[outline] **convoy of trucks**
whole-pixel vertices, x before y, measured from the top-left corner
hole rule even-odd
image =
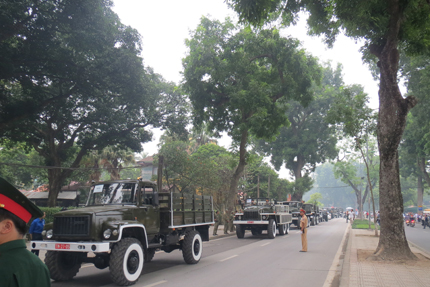
[[[77,274],[83,263],[91,263],[99,269],[109,268],[111,278],[117,285],[126,286],[136,283],[140,276],[145,262],[151,262],[157,249],[168,253],[181,249],[184,261],[188,264],[197,264],[201,259],[204,241],[209,241],[209,226],[214,224],[213,198],[209,196],[181,193],[159,193],[156,183],[150,181],[134,180],[116,180],[92,184],[85,207],[62,211],[54,215],[54,221],[45,225],[44,241],[31,241],[31,249],[46,250],[45,262],[54,281],[69,281]],[[268,238],[274,239],[278,232],[280,236],[288,234],[292,224],[298,227],[300,223],[300,209],[304,209],[308,218],[308,225],[316,225],[325,220],[339,216],[339,211],[333,208],[321,209],[317,206],[296,201],[277,201],[267,198],[248,198],[242,212],[236,212],[233,223],[236,227],[236,234],[239,239],[244,238],[246,230],[251,231],[252,235],[259,235],[266,230]]]

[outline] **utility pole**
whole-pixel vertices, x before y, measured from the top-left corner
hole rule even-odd
[[[257,198],[261,197],[260,196],[260,178],[258,174],[257,192]]]

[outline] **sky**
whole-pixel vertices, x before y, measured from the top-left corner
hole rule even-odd
[[[182,60],[185,56],[187,51],[184,40],[189,37],[189,31],[196,29],[202,16],[209,16],[213,19],[223,20],[227,17],[237,19],[236,14],[226,6],[223,0],[115,0],[113,10],[119,15],[121,22],[134,28],[141,34],[143,46],[142,56],[144,60],[144,64],[153,68],[156,73],[160,74],[167,80],[178,84],[181,82]],[[302,18],[298,25],[280,30],[283,36],[289,35],[300,40],[304,49],[314,56],[319,58],[321,62],[331,61],[333,68],[340,62],[343,67],[343,78],[346,85],[359,84],[363,86],[370,99],[369,106],[374,109],[378,109],[378,83],[374,81],[368,68],[361,60],[360,43],[356,43],[351,39],[344,36],[339,36],[332,49],[328,49],[319,37],[311,37],[306,34],[306,21]],[[158,130],[154,130],[153,142],[143,144],[144,152],[154,154],[158,150],[157,146],[161,132]],[[227,137],[223,137],[218,144],[228,147],[231,141]]]

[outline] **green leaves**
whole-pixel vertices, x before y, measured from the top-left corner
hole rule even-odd
[[[188,56],[183,60],[184,72],[184,89],[190,96],[197,124],[208,122],[211,129],[218,131],[228,131],[237,141],[240,137],[241,132],[247,130],[259,138],[271,138],[278,130],[280,126],[287,124],[285,113],[285,106],[278,103],[292,98],[307,104],[312,98],[309,90],[312,80],[318,80],[320,75],[317,61],[299,49],[299,44],[296,40],[280,37],[279,32],[275,29],[254,32],[248,28],[239,30],[228,20],[224,23],[203,18],[201,24],[192,35],[192,39],[187,41],[190,51]]]

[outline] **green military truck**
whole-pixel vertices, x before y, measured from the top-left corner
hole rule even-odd
[[[55,214],[53,223],[45,225],[44,237],[45,241],[31,241],[32,249],[47,250],[45,262],[50,271],[51,278],[57,281],[71,280],[78,272],[82,263],[93,263],[97,268],[102,269],[109,267],[111,278],[116,284],[124,286],[133,284],[139,279],[144,263],[152,260],[156,250],[162,250],[168,253],[176,249],[182,250],[183,258],[187,264],[197,264],[202,256],[202,241],[209,241],[209,226],[214,223],[213,203],[212,197],[180,193],[158,193],[155,182],[135,180],[120,180],[93,184],[86,206],[82,208],[64,211]]]
[[[301,226],[300,225],[300,221],[301,217],[300,214],[300,210],[302,207],[302,202],[298,201],[281,201],[280,204],[289,206],[289,212],[292,216],[292,224],[293,224],[297,227]]]
[[[305,213],[308,219],[308,221],[311,226],[318,225],[319,214],[317,213],[317,209],[316,205],[312,204],[308,204],[304,203],[306,204],[302,204],[302,207],[305,211]]]
[[[236,213],[233,223],[236,227],[236,234],[239,239],[244,238],[245,232],[246,230],[250,230],[253,235],[261,235],[263,230],[267,230],[268,238],[273,239],[276,237],[277,229],[279,230],[279,235],[284,235],[289,233],[289,227],[292,221],[292,217],[289,213],[288,206],[276,204],[275,201],[267,198],[257,198],[255,199],[247,199],[244,209],[242,213]]]

